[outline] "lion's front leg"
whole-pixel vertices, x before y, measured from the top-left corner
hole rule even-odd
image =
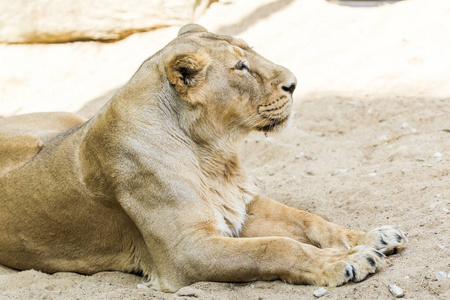
[[[271,280],[278,279],[295,284],[312,284],[326,286],[339,286],[351,281],[361,281],[371,274],[376,272],[384,265],[383,254],[369,246],[358,246],[348,250],[335,249],[331,248],[321,249],[314,246],[298,242],[292,239],[283,237],[233,238],[203,235],[202,237],[197,236],[193,244],[188,239],[182,248],[189,248],[189,252],[178,253],[177,257],[182,258],[175,264],[187,273],[179,274],[183,276],[189,275],[194,277],[185,277],[185,282],[208,281],[215,281],[238,282],[260,280]],[[175,289],[180,287],[175,285]]]
[[[367,232],[346,228],[328,221],[317,215],[286,206],[270,199],[259,196],[250,204],[248,211],[248,218],[241,235],[245,237],[264,236],[287,236],[301,242],[310,244],[322,248],[328,248],[349,249],[356,246],[363,245],[371,246],[385,254],[390,254],[402,249],[407,242],[407,238],[405,234],[397,228],[390,226],[384,226]]]
[[[403,248],[408,241],[406,234],[398,228],[394,226],[382,226],[369,231],[363,236],[358,240],[358,244],[363,245],[370,245],[383,253],[387,255],[394,254],[403,249]]]

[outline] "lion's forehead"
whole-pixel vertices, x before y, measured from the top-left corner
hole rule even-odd
[[[243,40],[239,38],[236,38],[224,35],[220,35],[209,33],[204,33],[200,35],[197,37],[201,40],[206,40],[218,42],[224,42],[233,46],[236,46],[242,49],[247,51],[251,49],[247,43]]]

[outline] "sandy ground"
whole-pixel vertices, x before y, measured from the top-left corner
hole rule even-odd
[[[295,110],[290,126],[279,134],[267,137],[261,134],[252,134],[242,145],[243,162],[263,193],[286,204],[320,214],[333,221],[349,227],[367,230],[382,225],[399,225],[408,235],[410,243],[402,253],[389,257],[386,269],[362,282],[329,289],[325,299],[393,299],[387,286],[394,283],[404,289],[407,299],[450,299],[450,279],[435,280],[438,272],[450,273],[450,190],[450,3],[445,0],[412,0],[372,7],[353,7],[317,0],[243,1],[245,0],[215,2],[199,22],[212,31],[240,36],[266,57],[289,68],[297,75],[299,82],[295,95]],[[91,42],[54,45],[0,45],[0,117],[36,111],[70,111],[89,116],[106,100],[110,92],[126,82],[144,59],[159,49],[176,35],[178,28],[166,28],[154,32],[134,35],[120,42],[105,44]],[[238,284],[202,282],[183,289],[174,295],[137,288],[141,277],[117,272],[105,272],[90,276],[68,273],[46,274],[32,270],[19,272],[0,266],[0,299],[171,299],[175,298],[226,299],[313,299],[314,286],[292,286],[279,281]],[[345,174],[333,175],[337,169],[346,170]]]

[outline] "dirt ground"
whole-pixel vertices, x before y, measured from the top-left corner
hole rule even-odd
[[[199,22],[210,30],[242,37],[260,53],[273,61],[289,68],[297,75],[299,84],[295,94],[294,112],[289,126],[279,134],[266,136],[259,133],[250,135],[242,145],[242,160],[263,194],[286,204],[316,213],[345,226],[367,230],[383,225],[399,225],[408,235],[409,243],[403,252],[387,258],[387,267],[362,282],[328,289],[324,299],[392,299],[387,285],[395,284],[405,290],[405,299],[450,299],[450,278],[436,280],[437,272],[450,273],[450,48],[450,3],[445,0],[412,0],[365,7],[357,7],[317,0],[243,1],[245,0],[215,2]],[[178,28],[167,28],[153,32],[134,35],[122,41],[110,44],[89,42],[54,45],[0,45],[0,117],[38,111],[70,111],[89,116],[105,102],[110,94],[130,77],[144,59],[162,47],[175,36]],[[32,270],[19,272],[0,266],[0,299],[269,299],[314,299],[313,292],[319,287],[290,285],[279,281],[235,284],[227,283],[200,282],[171,295],[137,287],[143,281],[140,277],[119,272],[104,272],[89,276],[70,273],[46,274]]]

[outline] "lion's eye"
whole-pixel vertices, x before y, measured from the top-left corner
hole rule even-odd
[[[238,61],[236,65],[235,64],[235,69],[240,70],[244,70],[249,71],[249,69],[246,63],[242,61]]]

